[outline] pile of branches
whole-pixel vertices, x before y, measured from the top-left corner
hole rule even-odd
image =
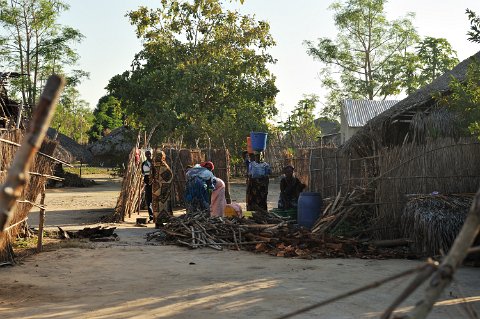
[[[455,239],[465,221],[468,211],[472,203],[473,194],[423,194],[419,195],[410,195],[406,204],[400,220],[401,222],[401,227],[404,237],[411,238],[418,253],[432,256],[447,252]]]
[[[351,236],[360,234],[368,229],[371,224],[372,210],[372,205],[374,205],[374,190],[370,188],[356,187],[350,192],[342,196],[341,190],[336,197],[325,199],[325,208],[321,217],[316,222],[312,228],[313,233],[323,234],[327,233],[332,234]]]
[[[61,227],[57,227],[59,230],[59,235],[61,239],[88,239],[92,241],[113,241],[118,240],[118,235],[115,233],[116,227],[110,227],[99,226],[95,227],[86,227],[83,229],[71,231],[62,229]]]
[[[225,248],[265,253],[280,257],[292,257],[309,259],[318,258],[352,257],[365,258],[403,258],[409,255],[408,251],[401,249],[379,249],[367,242],[340,237],[332,237],[311,232],[267,213],[258,214],[251,219],[237,218],[230,219],[219,217],[208,217],[203,213],[196,213],[175,217],[171,217],[169,222],[162,228],[154,232],[147,234],[147,242],[157,241],[163,244],[173,244],[188,247],[192,249],[206,247],[221,251]],[[279,223],[268,223],[274,219]]]

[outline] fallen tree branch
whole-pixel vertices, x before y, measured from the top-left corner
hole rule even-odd
[[[40,147],[45,137],[46,132],[53,116],[55,107],[61,90],[64,84],[63,79],[55,75],[51,75],[48,80],[36,108],[26,136],[24,138],[22,145],[18,150],[10,168],[4,184],[0,188],[0,233],[4,231],[9,222],[12,217],[12,210],[18,198],[20,197],[27,180],[26,175],[27,174],[33,158]]]

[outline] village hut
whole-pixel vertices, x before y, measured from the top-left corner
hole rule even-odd
[[[20,104],[10,99],[7,91],[6,86],[10,78],[15,78],[20,76],[20,74],[15,72],[0,72],[0,129],[5,130],[12,127],[15,127],[18,115],[18,111]]]
[[[341,135],[341,143],[345,143],[347,141],[357,132],[370,120],[394,106],[399,101],[395,100],[360,100],[346,99],[342,101],[341,110],[341,127],[340,131]]]
[[[424,141],[432,130],[429,130],[429,126],[436,125],[436,136],[455,136],[457,133],[453,124],[455,119],[453,114],[444,110],[438,108],[438,103],[434,96],[445,96],[451,93],[449,85],[453,77],[462,82],[465,79],[467,70],[470,63],[475,59],[480,60],[480,51],[466,59],[451,70],[434,80],[431,84],[424,86],[379,115],[371,119],[348,140],[343,147],[343,151],[351,154],[355,153],[360,157],[374,156],[377,150],[387,147],[398,145],[414,141]]]
[[[438,78],[428,85],[418,90],[368,122],[343,145],[342,152],[351,161],[362,159],[367,176],[348,176],[353,179],[363,178],[365,187],[374,189],[374,205],[371,206],[373,227],[377,238],[391,239],[405,236],[413,240],[416,251],[427,254],[437,254],[447,249],[451,244],[462,224],[471,196],[477,189],[480,182],[480,170],[476,164],[480,159],[480,145],[477,139],[470,137],[462,137],[454,113],[440,106],[436,97],[447,96],[451,93],[450,84],[453,78],[464,82],[468,67],[474,59],[480,60],[480,51]]]
[[[74,140],[52,128],[49,128],[47,132],[47,136],[49,139],[57,141],[58,145],[54,153],[54,157],[62,160],[69,163],[77,162],[88,163],[92,162],[93,156],[91,152],[83,145],[81,145]]]
[[[135,146],[135,142],[137,133],[133,130],[123,126],[113,130],[107,135],[100,140],[88,145],[88,150],[92,153],[93,157],[92,164],[109,167],[116,167],[128,162],[129,155],[131,151]]]

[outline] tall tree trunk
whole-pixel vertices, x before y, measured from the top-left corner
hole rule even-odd
[[[20,63],[20,72],[22,77],[25,72],[24,59],[23,54],[22,41],[22,37],[20,31],[20,25],[18,20],[16,16],[15,18],[15,26],[17,33],[17,41]],[[22,117],[23,107],[26,103],[25,84],[24,78],[21,78],[20,84],[21,83],[22,102],[19,106],[18,112],[17,114],[16,129],[20,128],[21,121]],[[11,4],[12,9],[16,7],[13,1],[11,0],[10,4]]]

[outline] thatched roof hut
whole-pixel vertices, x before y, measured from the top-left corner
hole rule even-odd
[[[364,157],[375,155],[376,150],[386,147],[396,145],[400,145],[405,142],[424,139],[427,132],[425,125],[429,122],[434,123],[446,133],[442,136],[451,136],[456,132],[452,127],[453,116],[449,116],[451,113],[438,109],[436,100],[433,96],[440,94],[443,96],[450,94],[450,89],[449,85],[453,77],[464,82],[469,64],[475,59],[480,60],[480,51],[474,55],[463,61],[450,71],[435,79],[432,83],[421,88],[396,104],[392,107],[371,120],[344,144],[343,150],[348,153],[356,152],[359,156]],[[439,121],[443,122],[439,126]]]
[[[128,161],[129,154],[131,150],[136,144],[136,132],[133,130],[126,127],[120,127],[110,131],[112,132],[100,140],[88,145],[88,150],[93,154],[93,164],[98,165],[102,165],[114,167]]]
[[[70,163],[78,161],[85,163],[89,163],[92,161],[93,157],[92,153],[85,146],[81,145],[74,140],[52,128],[49,128],[47,132],[48,138],[54,140],[58,141],[59,145],[57,147],[53,156],[64,161]]]

